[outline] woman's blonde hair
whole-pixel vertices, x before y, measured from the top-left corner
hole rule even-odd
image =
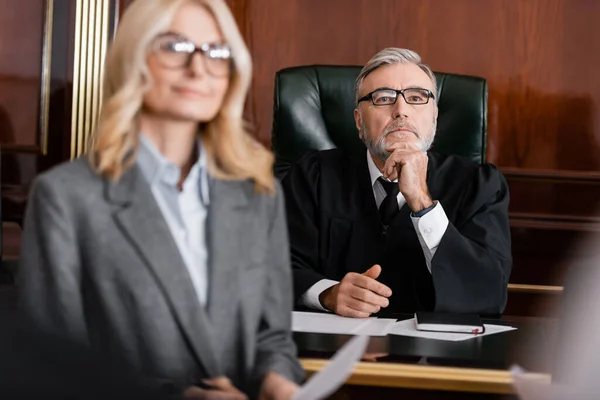
[[[144,95],[151,82],[146,60],[152,42],[156,36],[167,31],[179,7],[188,2],[200,4],[213,14],[233,54],[234,67],[223,103],[215,118],[199,127],[199,134],[203,133],[203,144],[207,150],[209,171],[214,176],[221,179],[241,180],[252,179],[258,192],[273,193],[275,184],[272,171],[273,155],[261,145],[246,131],[242,117],[246,95],[251,80],[252,68],[250,55],[229,9],[223,0],[137,0],[129,7],[120,22],[116,36],[107,55],[103,91],[103,105],[97,129],[93,138],[89,154],[91,164],[99,174],[115,181],[134,163],[139,141],[139,128],[138,117],[142,108]]]

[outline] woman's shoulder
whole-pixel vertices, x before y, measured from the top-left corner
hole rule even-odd
[[[247,200],[256,210],[256,212],[260,212],[258,210],[267,214],[271,214],[273,209],[278,207],[278,203],[282,202],[283,194],[283,190],[279,179],[274,177],[273,190],[266,188],[258,187],[254,181],[250,179],[239,181],[238,180],[236,185]]]
[[[64,192],[79,192],[88,193],[95,186],[100,186],[102,179],[92,170],[88,157],[81,157],[72,161],[62,163],[57,165],[37,176],[33,183],[33,187],[47,187]]]

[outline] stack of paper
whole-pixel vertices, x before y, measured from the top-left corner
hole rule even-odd
[[[294,311],[292,318],[292,331],[297,332],[324,333],[333,334],[345,334],[375,336],[383,336],[387,335],[388,331],[395,322],[395,319],[387,319],[369,318],[363,319],[342,317],[334,314],[317,313],[307,312],[298,312]]]

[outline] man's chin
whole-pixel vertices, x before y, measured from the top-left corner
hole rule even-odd
[[[385,143],[387,147],[391,146],[397,143],[405,143],[412,144],[418,146],[419,146],[421,141],[414,135],[409,133],[409,134],[404,135],[400,136],[396,136],[394,132],[385,138]]]
[[[386,136],[386,140],[399,141],[413,141],[419,138],[412,132],[406,131],[395,131],[390,133]]]
[[[385,144],[387,148],[397,143],[407,143],[412,145],[418,149],[424,152],[428,150],[430,146],[427,142],[413,135],[403,138],[394,137],[390,137],[390,135],[385,138]]]

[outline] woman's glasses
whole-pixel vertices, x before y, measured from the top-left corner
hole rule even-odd
[[[180,35],[173,33],[166,33],[158,36],[154,41],[152,45],[152,50],[160,64],[167,68],[186,68],[190,66],[192,61],[193,56],[197,53],[201,55],[206,71],[211,75],[217,77],[222,77],[229,76],[233,68],[233,59],[231,51],[227,45],[223,43],[207,43],[197,46],[188,39]]]

